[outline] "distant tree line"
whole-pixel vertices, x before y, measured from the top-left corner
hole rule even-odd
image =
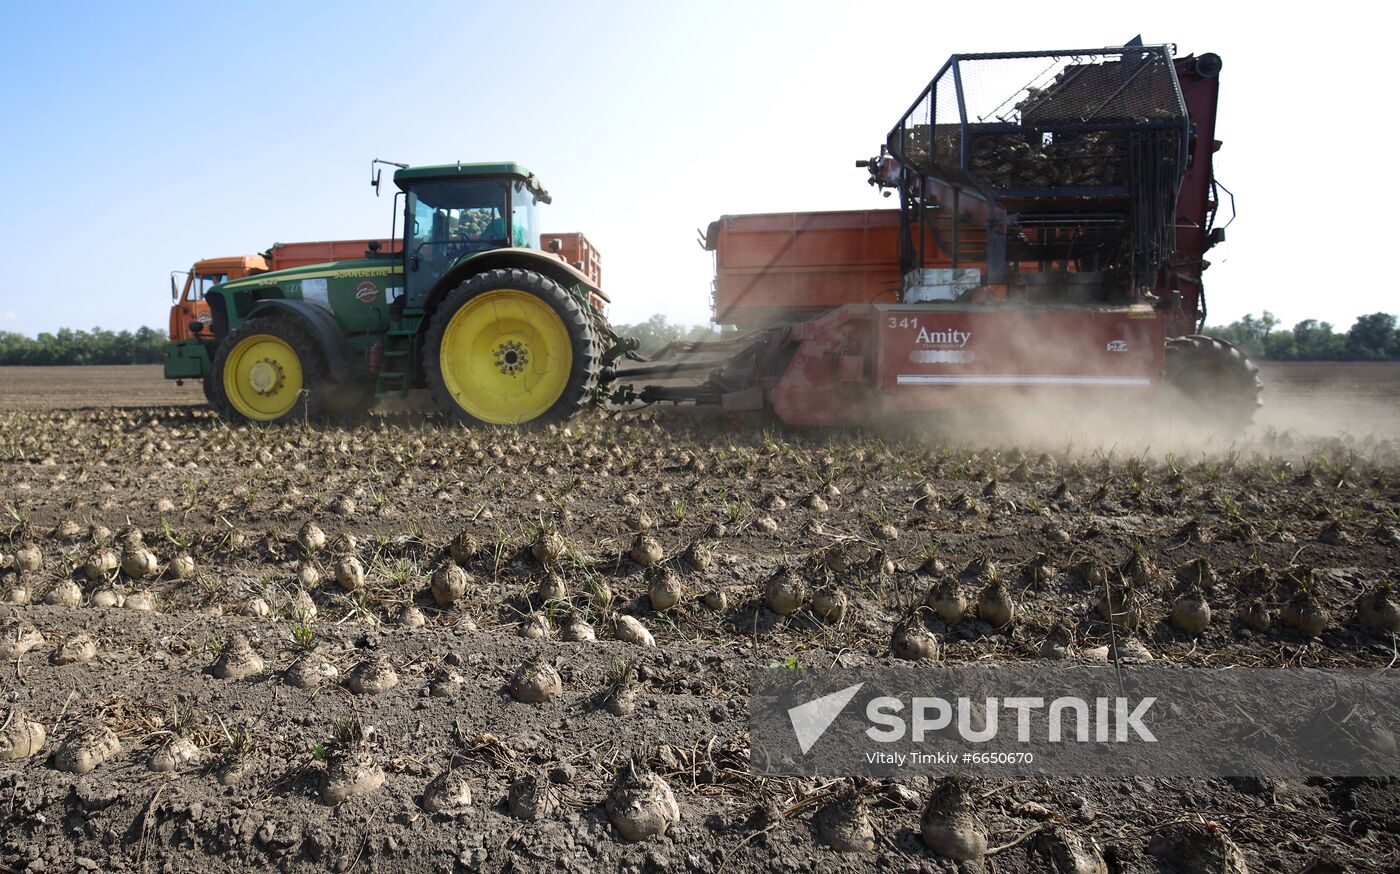
[[[168,340],[165,333],[150,327],[142,327],[134,332],[127,330],[116,332],[95,328],[90,331],[63,328],[54,333],[41,333],[35,339],[15,332],[0,332],[0,365],[79,365],[150,364],[162,362],[162,346]]]
[[[691,325],[670,322],[664,315],[657,314],[650,317],[647,321],[633,324],[616,324],[612,326],[618,335],[636,337],[640,342],[639,351],[643,354],[651,354],[658,351],[668,343],[677,340],[701,341],[706,340],[716,340],[720,338],[720,331],[712,325]]]
[[[63,328],[54,333],[42,333],[33,338],[14,332],[0,332],[0,366],[23,365],[74,365],[151,364],[163,362],[162,346],[168,341],[165,333],[149,326],[134,331],[114,332],[95,327],[89,331]],[[614,325],[620,335],[638,337],[643,353],[655,352],[674,339],[698,340],[719,338],[719,332],[711,326],[673,323],[661,315],[655,315],[643,323]]]
[[[1338,334],[1330,323],[1310,319],[1299,322],[1291,329],[1279,329],[1279,320],[1267,310],[1260,316],[1248,315],[1226,326],[1205,328],[1205,333],[1231,341],[1256,358],[1278,361],[1375,361],[1400,360],[1400,332],[1395,314],[1376,313],[1359,317],[1347,332]],[[65,328],[33,338],[14,332],[0,332],[0,365],[63,365],[150,364],[161,363],[166,334],[149,326],[133,331],[115,332],[97,328],[87,331]],[[614,325],[619,335],[638,337],[641,353],[651,354],[673,340],[717,340],[721,333],[712,325],[692,325],[672,322],[660,313],[641,323]]]
[[[154,364],[163,362],[162,347],[167,341],[166,333],[150,327],[143,327],[135,331],[114,332],[98,328],[88,331],[63,328],[54,333],[42,333],[33,338],[14,332],[0,332],[0,366],[25,365],[69,365]],[[614,325],[620,335],[638,337],[642,353],[655,352],[671,341],[717,339],[720,333],[713,326],[672,323],[662,315],[655,315],[643,323]]]
[[[1248,315],[1224,327],[1207,327],[1203,332],[1235,343],[1253,357],[1276,361],[1379,361],[1400,360],[1400,332],[1397,328],[1397,317],[1393,314],[1375,313],[1359,317],[1349,330],[1338,334],[1330,323],[1310,319],[1299,322],[1291,329],[1279,329],[1279,319],[1266,309],[1261,316]]]

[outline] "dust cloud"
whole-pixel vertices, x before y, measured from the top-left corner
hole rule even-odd
[[[883,422],[880,429],[888,435],[969,447],[992,447],[1085,456],[1100,454],[1135,455],[1153,458],[1201,459],[1243,454],[1298,458],[1339,450],[1392,461],[1400,456],[1400,363],[1326,363],[1262,364],[1263,404],[1245,430],[1203,428],[1188,414],[1187,405],[1168,391],[1144,400],[1116,399],[1101,392],[1058,396],[1028,393],[1001,407],[944,411]]]

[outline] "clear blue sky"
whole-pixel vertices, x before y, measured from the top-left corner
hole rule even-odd
[[[1119,43],[1135,35],[1224,58],[1217,175],[1239,196],[1240,215],[1207,275],[1212,323],[1271,308],[1287,324],[1312,316],[1346,327],[1360,313],[1399,310],[1383,260],[1391,230],[1379,213],[1396,199],[1392,112],[1374,98],[1390,95],[1395,78],[1381,50],[1362,48],[1379,22],[1371,7],[1331,2],[1312,15],[1250,5],[1079,3],[1070,11],[1032,4],[749,2],[654,3],[117,3],[0,1],[6,27],[0,33],[0,237],[10,249],[0,261],[0,329],[32,334],[61,327],[165,325],[169,274],[198,258],[256,252],[277,241],[383,235],[389,229],[391,198],[375,198],[367,183],[370,158],[419,163],[510,159],[531,167],[556,197],[544,220],[545,229],[585,231],[600,248],[615,321],[637,321],[657,312],[694,324],[709,319],[710,256],[695,244],[696,229],[725,213],[888,206],[851,164],[869,154],[943,61],[953,52],[1078,47]]]

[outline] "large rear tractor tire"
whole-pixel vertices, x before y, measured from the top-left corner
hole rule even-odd
[[[525,269],[499,269],[476,275],[451,292],[435,310],[424,344],[424,370],[427,383],[438,406],[459,421],[472,425],[501,426],[564,420],[575,415],[594,399],[601,368],[600,344],[584,305],[556,282],[540,274]]]
[[[1165,365],[1165,381],[1173,396],[1167,399],[1175,419],[1191,427],[1218,434],[1238,433],[1248,427],[1262,402],[1262,387],[1257,366],[1237,347],[1225,341],[1207,336],[1193,335],[1167,339]]]
[[[229,420],[268,424],[322,417],[326,413],[325,404],[334,386],[327,374],[323,355],[317,344],[301,326],[285,318],[262,316],[250,319],[229,334],[219,346],[213,364],[213,384],[208,392],[216,409]]]

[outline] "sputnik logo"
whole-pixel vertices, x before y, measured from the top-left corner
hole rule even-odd
[[[792,708],[787,711],[801,751],[805,755],[811,749],[859,691],[865,683],[859,683]]]

